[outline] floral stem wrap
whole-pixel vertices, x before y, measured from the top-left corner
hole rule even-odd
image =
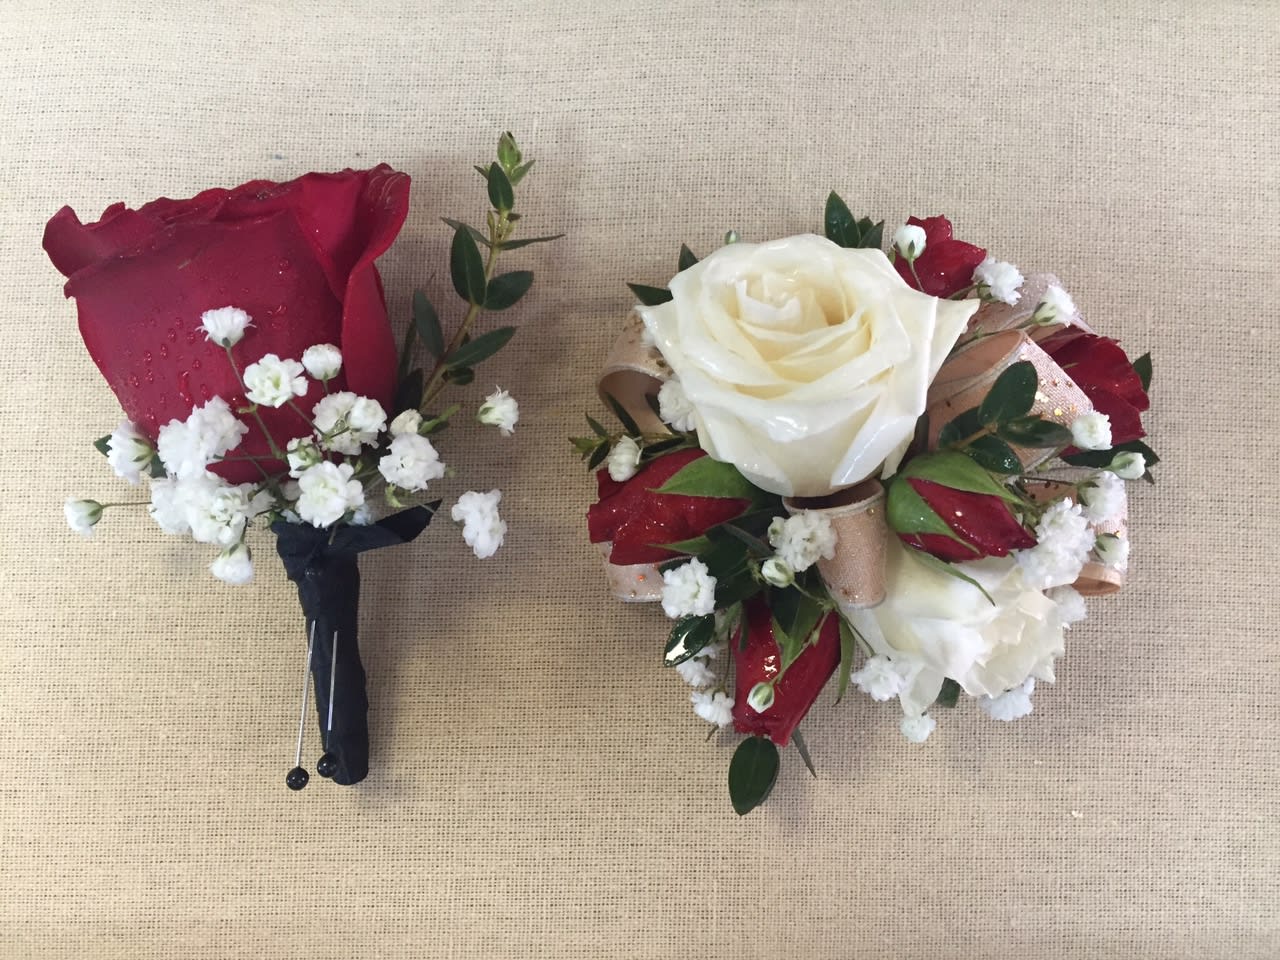
[[[296,585],[307,625],[308,638],[314,623],[314,646],[311,666],[317,711],[322,737],[328,720],[332,663],[333,669],[333,725],[324,746],[337,762],[334,782],[344,785],[356,784],[367,776],[369,756],[366,679],[358,648],[359,573],[357,555],[368,550],[410,542],[426,528],[439,505],[438,501],[426,506],[404,510],[370,526],[341,526],[334,531],[279,521],[271,526],[277,537],[277,550],[289,577]],[[338,636],[336,665],[333,659],[334,634]]]

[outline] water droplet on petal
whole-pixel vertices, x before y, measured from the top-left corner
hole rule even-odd
[[[159,355],[161,359],[166,359],[169,354],[169,349],[167,344],[161,344],[159,348]]]
[[[148,350],[143,352],[143,361],[148,365],[152,363],[153,357],[152,353]]]
[[[193,369],[199,370],[202,365],[201,361],[198,357],[192,360],[191,365]]]
[[[178,382],[178,391],[179,397],[184,403],[189,404],[193,401],[190,392],[190,371],[184,371],[179,375]]]

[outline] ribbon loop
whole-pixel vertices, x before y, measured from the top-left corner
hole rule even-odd
[[[872,479],[823,498],[790,498],[783,502],[789,512],[809,511],[824,514],[831,523],[838,539],[834,558],[818,560],[818,568],[832,596],[843,609],[862,609],[876,606],[884,600],[886,593],[886,549],[889,532],[884,510],[885,490],[879,481]]]
[[[648,398],[656,396],[663,382],[671,377],[671,371],[657,348],[647,344],[644,338],[644,324],[638,313],[632,310],[612,348],[597,382],[597,389],[603,401],[608,396],[612,396],[636,422],[643,433],[665,432],[666,428],[654,411]]]

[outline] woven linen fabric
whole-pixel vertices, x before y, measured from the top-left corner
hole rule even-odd
[[[935,958],[1272,958],[1280,956],[1280,786],[1276,434],[1280,228],[1280,8],[1269,2],[783,2],[305,2],[0,0],[0,397],[3,413],[0,656],[0,957],[17,958]],[[1030,271],[1055,271],[1098,329],[1155,358],[1151,442],[1164,457],[1157,485],[1131,488],[1131,582],[1070,632],[1057,683],[1038,688],[1032,717],[1002,725],[964,702],[922,747],[902,739],[894,705],[825,694],[804,727],[818,779],[788,750],[774,797],[744,820],[733,815],[724,786],[732,739],[708,742],[678,677],[660,667],[661,610],[611,601],[581,519],[594,485],[564,440],[596,406],[592,379],[632,301],[622,281],[665,282],[682,241],[705,254],[732,228],[753,239],[818,229],[829,189],[893,226],[910,214],[949,214],[961,235]],[[68,202],[88,221],[109,204],[386,161],[414,176],[412,214],[381,267],[397,325],[417,284],[453,311],[442,215],[476,218],[485,201],[474,171],[509,127],[538,163],[523,189],[528,229],[567,236],[509,257],[538,273],[514,347],[483,367],[469,404],[500,383],[522,403],[515,437],[462,424],[441,442],[458,475],[442,492],[501,487],[511,532],[496,559],[477,561],[445,518],[415,543],[365,559],[362,639],[372,698],[373,771],[359,787],[287,790],[305,642],[295,595],[262,536],[256,583],[237,590],[208,577],[209,549],[162,535],[141,512],[110,514],[91,542],[72,535],[60,515],[66,495],[129,495],[90,446],[121,414],[78,339],[73,308],[39,245],[45,219]],[[310,717],[304,764],[321,753]]]

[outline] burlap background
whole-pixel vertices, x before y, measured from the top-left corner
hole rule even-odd
[[[1276,564],[1277,238],[1278,11],[1273,3],[728,2],[528,3],[95,3],[0,0],[0,198],[3,599],[0,603],[0,953],[2,957],[897,957],[1275,957],[1280,955]],[[1156,355],[1154,443],[1166,457],[1158,485],[1135,493],[1133,583],[1073,633],[1058,685],[1038,691],[1034,717],[1006,726],[958,708],[921,749],[900,738],[893,710],[862,698],[817,708],[806,729],[822,778],[812,782],[792,752],[771,804],[740,821],[725,799],[726,744],[706,744],[679,680],[658,666],[662,614],[608,602],[579,520],[591,485],[563,442],[593,403],[590,381],[629,302],[622,280],[665,280],[682,240],[706,252],[730,226],[753,238],[814,228],[829,188],[887,220],[946,211],[968,236],[1028,269],[1054,269],[1100,328]],[[539,272],[516,347],[486,368],[470,399],[496,380],[520,397],[524,419],[511,442],[469,427],[448,437],[447,459],[467,468],[454,487],[501,485],[512,532],[497,560],[476,562],[449,524],[366,562],[365,646],[374,702],[375,772],[359,789],[286,790],[303,642],[291,589],[264,549],[258,583],[235,591],[207,578],[205,552],[123,517],[84,543],[63,526],[62,497],[122,491],[89,445],[119,413],[77,339],[72,310],[38,244],[44,220],[65,201],[89,218],[109,203],[386,160],[414,175],[414,210],[383,271],[399,319],[415,283],[445,294],[446,215],[474,214],[482,200],[472,171],[509,126],[541,161],[527,188],[529,224],[569,237],[521,256]]]

